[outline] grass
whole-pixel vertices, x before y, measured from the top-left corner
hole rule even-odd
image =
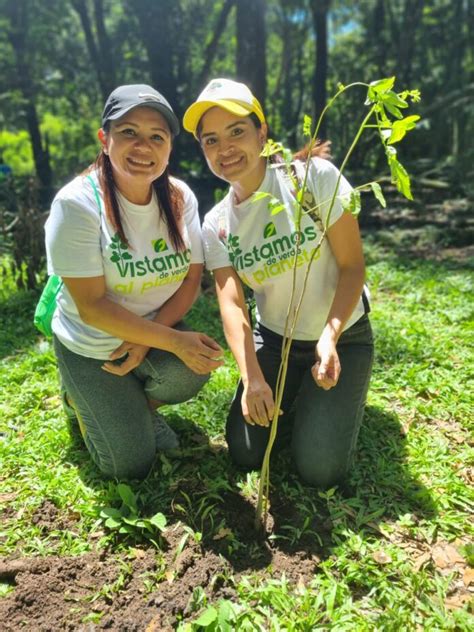
[[[186,612],[177,616],[176,628],[182,632],[196,630],[471,630],[474,626],[469,589],[472,559],[472,396],[469,391],[473,367],[472,272],[466,265],[400,258],[395,252],[371,244],[367,249],[369,283],[372,295],[372,318],[376,339],[376,362],[349,495],[333,489],[324,494],[304,486],[287,467],[272,467],[272,518],[271,545],[297,561],[302,553],[315,560],[312,572],[293,578],[273,567],[275,561],[262,555],[264,545],[249,532],[246,539],[231,524],[223,507],[231,496],[244,506],[255,500],[259,475],[236,473],[229,464],[223,440],[225,416],[238,375],[230,357],[194,401],[165,409],[166,416],[184,437],[182,454],[175,459],[161,456],[147,480],[131,486],[141,516],[164,513],[170,530],[181,528],[175,559],[188,549],[198,554],[214,543],[223,543],[219,551],[230,563],[216,580],[232,588],[233,598],[214,598],[208,584],[196,585]],[[100,515],[101,508],[121,506],[116,483],[101,480],[74,432],[70,432],[60,404],[55,363],[50,344],[35,333],[30,319],[37,296],[17,291],[6,279],[1,290],[0,397],[1,520],[0,553],[4,556],[80,556],[91,551],[128,554],[138,546],[156,548],[158,571],[142,578],[145,595],[170,579],[159,552],[160,540],[136,529],[128,539],[105,527]],[[213,296],[201,296],[190,318],[191,325],[223,340]],[[131,570],[123,568],[115,583],[103,587],[110,600],[125,587]],[[239,568],[238,561],[244,554],[256,559],[255,568]],[[9,582],[0,583],[0,595],[9,595],[15,588]],[[49,511],[52,517],[49,530],[43,529],[40,522]],[[88,616],[101,621],[100,607]],[[101,595],[94,595],[94,605],[100,604]],[[285,454],[278,463],[288,465]]]

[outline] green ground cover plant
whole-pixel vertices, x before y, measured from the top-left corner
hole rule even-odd
[[[37,294],[19,291],[5,277],[0,298],[1,339],[0,350],[0,619],[6,630],[40,629],[52,620],[57,628],[133,630],[295,630],[472,630],[472,591],[474,579],[472,537],[473,492],[472,405],[468,384],[472,378],[472,269],[466,263],[401,257],[397,251],[365,238],[369,281],[372,297],[372,318],[376,339],[376,364],[349,489],[321,493],[302,484],[292,471],[287,452],[273,455],[267,540],[257,536],[253,528],[259,473],[245,474],[232,469],[221,433],[238,374],[230,356],[194,401],[164,409],[165,416],[182,437],[182,450],[175,456],[159,456],[147,480],[122,487],[116,482],[101,479],[61,407],[55,363],[50,343],[35,332],[31,320]],[[189,318],[191,324],[224,342],[212,292],[203,293]],[[103,508],[115,508],[116,526]]]

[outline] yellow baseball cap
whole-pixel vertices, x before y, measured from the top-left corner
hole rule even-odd
[[[218,78],[212,80],[204,89],[194,103],[186,110],[183,120],[183,125],[186,130],[190,132],[197,138],[196,132],[200,120],[206,111],[213,107],[218,106],[238,116],[247,116],[253,112],[263,124],[265,117],[261,106],[259,102],[246,85],[226,78]]]

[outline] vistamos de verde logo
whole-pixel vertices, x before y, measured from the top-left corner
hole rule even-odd
[[[273,222],[269,222],[265,227],[263,233],[263,238],[266,239],[275,235],[276,235],[276,228]]]
[[[161,238],[157,240],[152,240],[152,245],[155,252],[163,252],[169,249],[165,239]]]
[[[275,263],[279,261],[286,260],[290,263],[290,259],[295,253],[295,247],[298,246],[301,250],[301,254],[304,259],[307,254],[306,249],[302,246],[307,242],[311,242],[317,240],[317,231],[313,223],[303,228],[299,231],[295,231],[289,234],[279,236],[274,222],[271,221],[265,225],[262,235],[264,242],[261,244],[255,245],[247,251],[243,251],[240,241],[240,236],[229,234],[227,242],[227,246],[230,260],[233,266],[238,272],[253,267],[257,264],[264,265],[268,263]]]
[[[161,238],[151,241],[153,249],[157,256],[151,258],[147,255],[140,259],[134,259],[133,255],[129,252],[129,246],[121,240],[120,236],[117,234],[112,237],[110,246],[112,253],[110,257],[110,261],[115,264],[122,278],[131,277],[131,278],[144,276],[148,274],[165,273],[175,274],[178,271],[186,270],[189,266],[191,259],[191,251],[189,248],[181,252],[169,252],[169,254],[163,254],[170,250],[165,238]]]

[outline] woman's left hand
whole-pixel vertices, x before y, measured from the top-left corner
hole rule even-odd
[[[117,376],[124,376],[141,364],[150,349],[150,347],[125,341],[109,355],[110,361],[102,364],[102,369]],[[116,364],[113,362],[126,354],[129,354],[121,364]]]
[[[341,369],[335,342],[331,339],[325,338],[323,334],[316,346],[316,354],[317,360],[312,369],[313,378],[317,385],[321,387],[325,390],[329,390],[337,384]]]

